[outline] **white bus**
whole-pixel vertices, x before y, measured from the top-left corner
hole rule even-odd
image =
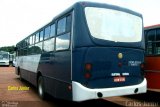
[[[1,51],[0,52],[0,65],[3,66],[9,66],[9,52]]]

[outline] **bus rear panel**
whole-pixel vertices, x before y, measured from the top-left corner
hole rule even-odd
[[[94,99],[103,97],[107,97],[125,95],[141,93],[146,93],[146,80],[144,77],[143,67],[144,59],[144,46],[143,27],[142,16],[139,14],[129,10],[122,8],[109,5],[101,4],[93,4],[85,3],[77,5],[77,7],[82,7],[77,11],[82,13],[81,15],[75,12],[75,33],[73,39],[73,44],[74,44],[72,52],[72,78],[73,100],[78,101],[90,99]],[[126,24],[126,20],[128,21]]]

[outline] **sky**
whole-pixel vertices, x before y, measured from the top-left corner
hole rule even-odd
[[[0,47],[5,46],[10,46],[15,45],[21,40],[29,35],[49,22],[57,15],[69,7],[73,4],[78,1],[85,1],[83,0],[0,0]],[[86,0],[88,1],[105,3],[109,4],[116,5],[127,8],[140,13],[143,15],[144,25],[145,26],[153,25],[156,24],[160,24],[160,13],[159,15],[160,6],[159,8],[160,0]]]

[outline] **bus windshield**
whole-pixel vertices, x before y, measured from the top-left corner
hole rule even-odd
[[[87,22],[88,27],[91,35],[95,38],[105,40],[117,42],[140,42],[142,39],[142,18],[135,15],[130,14],[125,12],[116,10],[103,8],[91,7],[86,7],[85,10],[85,14]]]
[[[2,53],[1,51],[0,55],[0,59],[9,59],[9,54],[5,53]]]

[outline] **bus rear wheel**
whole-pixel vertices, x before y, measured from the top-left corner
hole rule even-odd
[[[42,76],[41,75],[38,79],[38,93],[40,97],[40,98],[44,100],[45,98],[45,94],[44,85],[44,81]]]

